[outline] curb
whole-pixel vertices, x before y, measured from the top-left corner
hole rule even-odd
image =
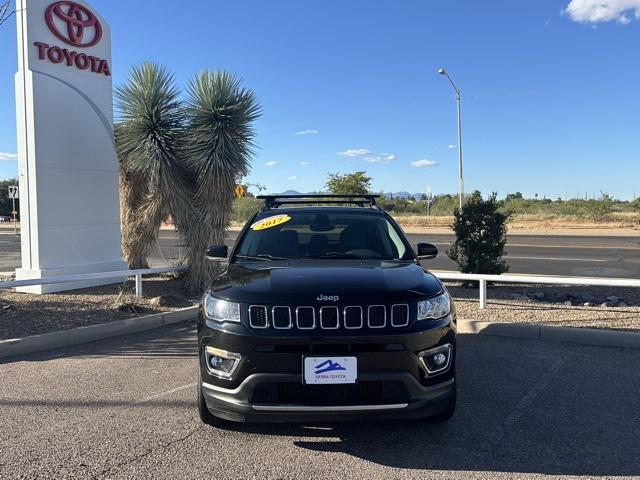
[[[563,342],[607,347],[640,348],[640,333],[621,331],[571,327],[563,327],[533,324],[525,324],[490,322],[470,320],[458,320],[458,333],[467,334],[475,334],[507,337],[542,341]]]
[[[88,326],[13,339],[0,340],[0,359],[18,355],[23,355],[61,347],[65,347],[147,330],[159,328],[195,318],[199,308],[195,306],[174,311],[155,314],[147,316],[121,320],[95,325]]]

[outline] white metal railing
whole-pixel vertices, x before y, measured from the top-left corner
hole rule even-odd
[[[56,276],[34,279],[16,280],[0,281],[0,289],[5,288],[14,288],[26,286],[32,286],[73,282],[89,280],[94,280],[129,277],[135,276],[135,289],[136,297],[142,297],[142,279],[143,275],[164,273],[172,273],[186,270],[187,266],[181,266],[164,267],[106,272],[101,272]]]
[[[629,287],[635,287],[640,288],[640,280],[636,279],[579,277],[564,277],[536,275],[500,275],[468,274],[446,271],[431,271],[435,276],[442,280],[479,281],[479,301],[481,310],[487,307],[487,283],[494,283],[548,284],[562,285]],[[142,275],[177,272],[187,270],[185,265],[180,266],[152,268],[146,269],[128,270],[67,275],[35,279],[0,281],[0,288],[14,288],[18,287],[75,282],[79,281],[129,277],[135,276],[135,292],[137,297],[142,297]]]
[[[431,271],[435,276],[442,280],[458,280],[479,281],[479,297],[480,309],[485,309],[487,305],[487,283],[507,283],[540,284],[570,285],[591,286],[630,287],[636,287],[640,288],[640,280],[636,279],[604,278],[582,277],[567,277],[527,275],[496,275],[474,274],[466,274],[457,272],[435,271]]]

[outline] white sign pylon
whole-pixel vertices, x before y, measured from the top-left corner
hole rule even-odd
[[[72,274],[123,270],[126,266],[121,257],[119,203],[118,196],[119,176],[112,127],[111,31],[105,20],[84,1],[17,0],[16,8],[19,68],[16,77],[16,95],[19,167],[22,267],[16,271],[16,279],[35,278]],[[112,279],[27,287],[19,289],[39,294],[119,281]]]

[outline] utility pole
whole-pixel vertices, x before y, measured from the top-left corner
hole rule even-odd
[[[458,142],[457,146],[458,150],[459,190],[459,207],[462,209],[464,193],[463,166],[462,131],[461,108],[461,90],[457,87],[448,73],[443,67],[438,70],[439,74],[447,77],[451,84],[455,92],[455,96],[457,105],[457,120]]]
[[[433,198],[431,185],[428,185],[427,188],[426,198],[427,210],[427,216],[431,216],[431,208],[432,200]]]

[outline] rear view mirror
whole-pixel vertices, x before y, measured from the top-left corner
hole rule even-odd
[[[437,247],[435,245],[428,243],[417,243],[417,255],[419,259],[432,259],[437,257],[438,251]]]
[[[206,257],[211,259],[215,259],[226,258],[228,254],[228,247],[225,245],[218,245],[216,246],[212,246],[207,249],[206,253]]]

